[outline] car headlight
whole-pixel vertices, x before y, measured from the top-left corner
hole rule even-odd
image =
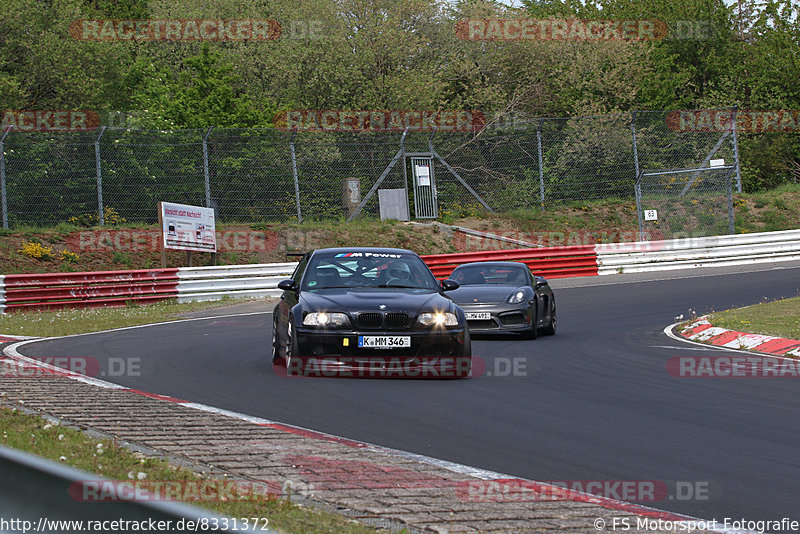
[[[519,290],[511,294],[508,299],[507,302],[511,304],[517,304],[521,303],[525,300],[526,296],[525,291]]]
[[[347,315],[343,313],[312,312],[307,314],[303,319],[303,323],[305,326],[326,327],[340,327],[349,324],[349,320]]]
[[[448,312],[427,312],[421,314],[418,319],[418,323],[423,326],[458,326],[458,320],[455,314]]]

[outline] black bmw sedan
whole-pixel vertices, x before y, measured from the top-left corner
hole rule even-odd
[[[334,248],[317,250],[303,256],[291,278],[278,284],[283,294],[273,313],[273,363],[284,368],[287,375],[319,376],[448,378],[467,377],[471,369],[471,344],[464,311],[444,293],[459,286],[448,279],[439,283],[418,255],[409,250],[385,248]]]

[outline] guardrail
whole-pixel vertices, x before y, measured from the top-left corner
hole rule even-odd
[[[80,307],[124,306],[127,302],[147,303],[176,297],[178,293],[178,269],[156,269],[150,270],[115,271],[70,273],[20,274],[4,275],[3,311],[12,311],[18,309],[56,309]]]
[[[217,300],[225,296],[233,298],[277,297],[283,292],[277,288],[278,282],[289,277],[297,266],[296,262],[212,267],[178,268],[178,302]]]
[[[733,235],[716,236],[644,242],[599,244],[595,246],[597,258],[599,276],[624,273],[635,273],[716,266],[730,266],[783,261],[800,260],[800,230]]]
[[[593,276],[598,274],[595,246],[573,246],[475,252],[421,256],[437,278],[442,279],[447,278],[457,265],[477,261],[517,261],[527,264],[536,274],[551,278],[557,278],[581,276]]]
[[[95,306],[121,306],[131,301],[142,303],[174,298],[181,302],[221,299],[226,296],[234,298],[277,297],[282,293],[276,286],[279,281],[290,276],[297,264],[293,262],[209,267],[83,273],[61,273],[0,276],[0,312],[34,308],[55,308]],[[445,279],[457,265],[475,261],[517,261],[525,263],[538,275],[554,278],[632,273],[713,266],[725,266],[794,260],[800,260],[800,230],[641,242],[474,252],[421,256],[438,279]]]

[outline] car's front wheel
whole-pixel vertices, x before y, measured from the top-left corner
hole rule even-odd
[[[469,331],[466,329],[464,336],[464,347],[461,355],[456,359],[456,369],[455,378],[465,378],[470,376],[472,367],[471,346],[471,340]]]
[[[300,361],[298,358],[298,343],[294,333],[291,321],[287,325],[287,342],[284,349],[286,372],[287,376],[296,376],[302,374],[300,367]]]
[[[281,358],[280,350],[277,333],[278,325],[277,312],[274,312],[273,315],[272,342],[272,361],[274,365],[280,362],[280,356]]]
[[[554,335],[556,332],[557,321],[556,306],[553,300],[550,317],[550,321],[548,326],[542,329],[542,334],[547,335]]]

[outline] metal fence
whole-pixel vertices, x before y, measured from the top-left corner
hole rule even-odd
[[[665,111],[639,113],[497,122],[475,132],[289,132],[276,129],[227,129],[150,131],[103,128],[91,132],[47,133],[4,130],[0,140],[3,226],[53,225],[79,215],[93,215],[101,225],[110,216],[124,218],[127,222],[150,223],[157,221],[157,201],[167,201],[216,207],[220,222],[331,220],[379,216],[379,189],[405,189],[414,215],[415,189],[411,157],[429,157],[435,188],[436,214],[458,216],[488,211],[505,212],[520,209],[544,209],[561,204],[612,198],[634,199],[636,178],[645,170],[681,170],[706,165],[711,158],[721,158],[738,169],[736,138],[730,131],[680,131]],[[356,188],[355,197],[347,198],[345,180]],[[653,186],[667,188],[672,183],[666,178]]]

